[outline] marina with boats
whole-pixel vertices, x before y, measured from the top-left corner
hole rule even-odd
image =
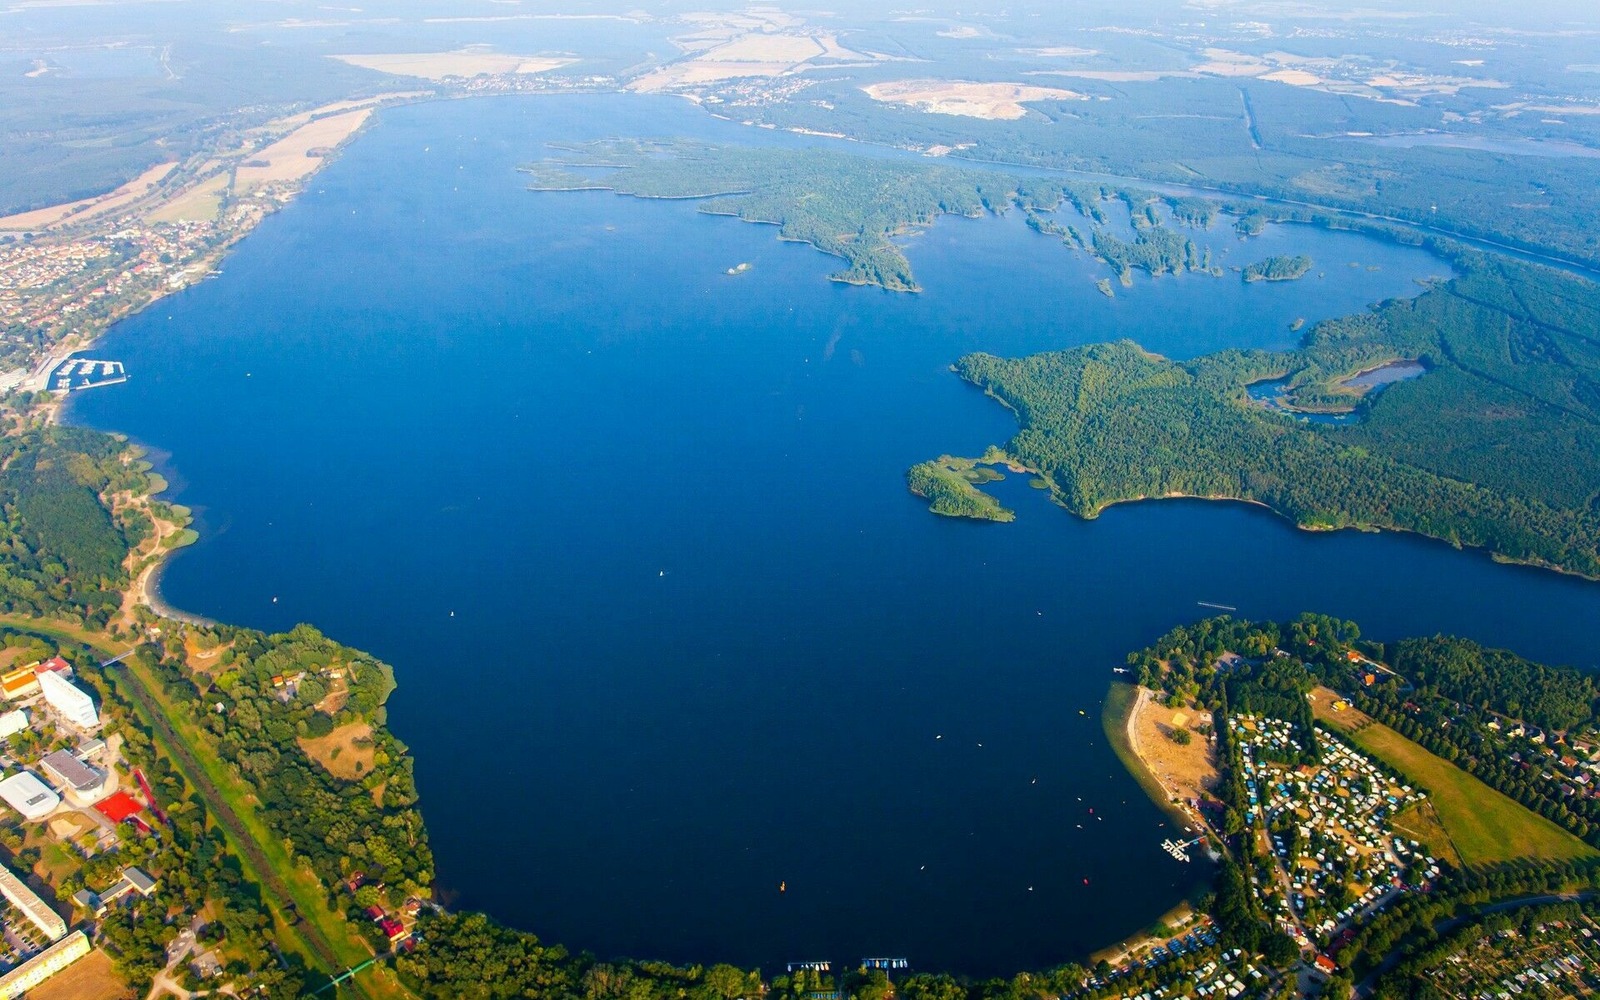
[[[127,381],[128,377],[124,364],[119,361],[92,359],[69,358],[58,365],[51,371],[45,381],[45,386],[50,392],[62,395],[79,390],[117,384]]]

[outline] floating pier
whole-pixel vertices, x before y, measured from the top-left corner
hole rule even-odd
[[[1177,860],[1187,863],[1193,860],[1187,851],[1188,848],[1202,843],[1205,839],[1204,837],[1197,837],[1189,841],[1175,842],[1169,838],[1162,841],[1161,848]]]

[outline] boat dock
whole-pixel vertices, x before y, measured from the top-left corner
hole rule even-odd
[[[128,377],[124,364],[119,361],[93,359],[69,358],[55,367],[46,380],[48,390],[59,395],[65,395],[73,391],[127,382]]]
[[[1187,863],[1192,860],[1186,849],[1201,843],[1206,839],[1202,837],[1197,837],[1191,840],[1179,842],[1174,841],[1169,838],[1162,841],[1161,848],[1167,853],[1177,860]]]

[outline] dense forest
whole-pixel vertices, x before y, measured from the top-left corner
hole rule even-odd
[[[1600,266],[1600,212],[1592,193],[1600,183],[1600,159],[1548,158],[1442,147],[1400,148],[1329,134],[1345,130],[1383,133],[1437,127],[1439,121],[1420,110],[1254,80],[1204,80],[1115,83],[1075,78],[1073,87],[1100,100],[1035,103],[1036,114],[1018,121],[984,122],[936,115],[886,114],[847,80],[818,82],[805,101],[778,102],[746,112],[767,125],[840,133],[888,145],[917,148],[939,145],[956,147],[950,158],[1135,177],[1319,206],[1352,214],[1388,217],[1418,226],[1554,253],[1592,267]],[[1241,96],[1247,97],[1256,132],[1247,132]],[[1219,114],[1220,108],[1239,108],[1239,115]]]
[[[127,461],[125,442],[89,429],[51,425],[31,425],[0,437],[0,611],[49,616],[100,626],[120,607],[127,574],[124,562],[131,548],[149,533],[151,524],[138,513],[114,511],[103,499],[116,491],[142,489],[146,480],[142,467]]]
[[[1593,675],[1540,664],[1505,650],[1486,648],[1477,643],[1460,638],[1439,636],[1404,640],[1395,647],[1393,666],[1424,695],[1434,695],[1549,729],[1561,731],[1600,726],[1600,684]]]
[[[1279,353],[1227,351],[1186,362],[1170,361],[1124,341],[1011,360],[980,354],[960,359],[959,374],[1006,402],[1018,415],[1021,429],[1005,451],[1047,477],[1059,503],[1085,518],[1118,501],[1186,495],[1259,501],[1309,528],[1374,527],[1414,531],[1461,545],[1484,547],[1502,557],[1600,576],[1600,338],[1600,291],[1593,283],[1546,268],[1456,248],[1452,251],[1463,275],[1412,300],[1392,300],[1367,313],[1316,324],[1297,350]],[[1348,375],[1389,361],[1421,358],[1428,374],[1355,401],[1357,420],[1341,425],[1309,424],[1252,404],[1246,388],[1259,380],[1288,379],[1291,402],[1352,395],[1341,383]]]

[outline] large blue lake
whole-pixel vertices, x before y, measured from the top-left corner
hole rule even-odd
[[[116,329],[96,352],[127,361],[132,382],[74,398],[72,419],[125,432],[166,454],[176,500],[196,507],[203,540],[172,563],[161,585],[169,602],[212,617],[274,630],[305,620],[396,665],[390,724],[412,749],[446,898],[595,953],[778,966],[782,961],[906,955],[919,967],[1002,973],[1074,959],[1147,922],[1210,875],[1162,854],[1163,820],[1106,747],[1097,716],[1114,665],[1209,600],[1258,618],[1316,610],[1357,619],[1379,638],[1451,630],[1550,659],[1594,665],[1600,587],[1404,536],[1301,533],[1260,509],[1192,501],[1131,505],[1079,522],[1013,477],[998,488],[1020,520],[993,526],[937,519],[904,490],[903,470],[941,452],[972,454],[1013,434],[1011,415],[946,370],[964,352],[1021,353],[1125,336],[1180,357],[1231,345],[1287,346],[1291,321],[1349,313],[1448,269],[1421,251],[1307,227],[1282,227],[1242,244],[1223,227],[1205,237],[1234,265],[1285,251],[1311,254],[1317,271],[1298,283],[1244,285],[1236,276],[1144,279],[1107,300],[1092,285],[1104,270],[1010,218],[943,221],[907,244],[925,294],[900,295],[826,282],[837,262],[761,227],[697,214],[693,203],[527,192],[515,165],[544,155],[547,140],[671,134],[778,143],[803,141],[715,121],[682,102],[608,96],[459,101],[393,110],[227,259],[224,276],[167,299]]]

